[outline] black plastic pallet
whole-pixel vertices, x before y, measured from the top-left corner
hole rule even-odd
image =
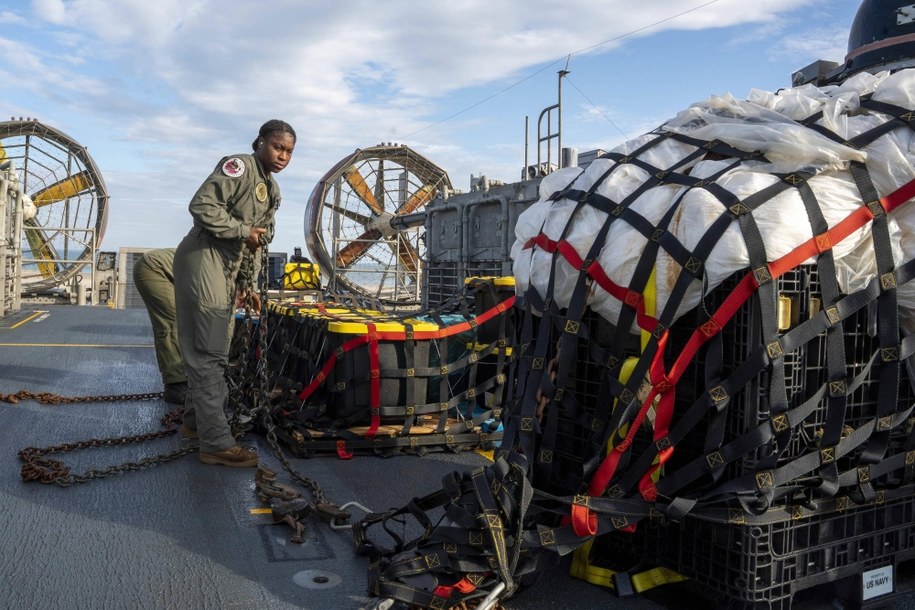
[[[851,505],[842,511],[768,523],[721,523],[689,515],[677,522],[654,519],[641,522],[634,533],[617,532],[597,539],[591,551],[589,563],[623,572],[634,566],[664,566],[688,578],[704,592],[711,607],[733,610],[791,610],[793,606],[809,608],[810,599],[819,599],[825,608],[832,598],[845,602],[831,607],[864,608],[889,603],[892,592],[865,600],[868,589],[861,574],[880,568],[891,567],[897,587],[911,566],[901,565],[915,558],[915,497],[909,496],[861,506]]]

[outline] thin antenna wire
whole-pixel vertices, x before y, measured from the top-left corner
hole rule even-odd
[[[518,81],[487,97],[446,117],[410,133],[399,136],[395,139],[402,140],[441,124],[472,109],[481,105],[530,79],[560,62],[560,58]]]
[[[628,37],[637,33],[651,28],[674,19],[716,3],[721,0],[709,0],[709,1],[671,16],[631,31],[611,38],[599,43],[578,50],[571,53],[571,55],[582,53],[615,41]]]
[[[409,133],[397,136],[397,139],[402,140],[410,137],[448,121],[466,112],[483,104],[508,91],[559,63],[563,58],[559,58],[512,84],[442,119]],[[566,59],[566,71],[572,55],[576,55],[633,35],[674,19],[716,3],[721,0],[710,0],[702,4],[665,18],[598,43],[567,54]]]
[[[593,102],[577,85],[566,76],[565,78],[566,82],[572,85],[594,108],[609,123],[615,128],[617,132],[625,138],[629,140],[629,136],[622,131],[601,109],[598,105]]]

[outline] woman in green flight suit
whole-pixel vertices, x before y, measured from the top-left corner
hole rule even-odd
[[[280,203],[280,190],[272,175],[283,170],[290,160],[296,141],[295,131],[284,121],[270,120],[262,126],[253,144],[254,155],[235,155],[223,158],[197,192],[189,205],[194,225],[178,247],[175,255],[174,272],[179,346],[184,358],[187,376],[187,396],[181,435],[200,439],[199,460],[204,463],[241,467],[256,467],[258,460],[255,450],[235,444],[224,410],[229,391],[224,376],[227,365],[236,295],[256,279],[244,276],[250,259],[266,239],[271,238],[275,213]]]

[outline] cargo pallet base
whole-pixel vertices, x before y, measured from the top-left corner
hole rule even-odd
[[[911,589],[915,571],[915,489],[909,486],[881,494],[875,503],[857,506],[845,497],[823,503],[829,512],[793,519],[783,510],[784,520],[748,517],[729,523],[688,516],[677,522],[653,519],[640,522],[635,533],[617,532],[595,540],[588,559],[590,565],[617,571],[618,592],[627,590],[627,571],[638,572],[633,566],[664,566],[690,579],[690,590],[702,589],[710,607],[731,610],[800,610],[808,608],[864,609],[890,607],[897,593]]]
[[[348,428],[326,428],[282,420],[276,430],[277,437],[298,457],[311,457],[335,454],[342,459],[348,459],[356,454],[391,455],[395,453],[412,454],[422,456],[428,453],[443,451],[459,452],[464,451],[491,451],[501,442],[502,434],[494,421],[461,433],[444,433],[437,431],[437,421],[425,422],[413,425],[407,434],[400,425],[381,425],[371,439],[365,436],[370,426],[356,426]],[[463,421],[450,417],[445,425],[448,430],[463,429]]]

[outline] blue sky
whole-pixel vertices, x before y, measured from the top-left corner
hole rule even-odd
[[[0,2],[0,118],[33,116],[84,144],[101,170],[111,197],[103,248],[176,246],[191,225],[186,203],[222,155],[247,152],[261,122],[279,117],[294,125],[299,137],[292,163],[278,178],[284,195],[273,252],[304,245],[304,206],[318,179],[339,160],[357,149],[385,142],[405,143],[446,170],[456,188],[468,190],[471,173],[509,182],[519,179],[524,158],[524,119],[530,116],[532,140],[539,111],[556,101],[558,69],[569,67],[563,86],[563,144],[580,150],[608,149],[654,128],[694,102],[725,92],[744,99],[753,87],[770,91],[790,86],[790,73],[818,59],[843,62],[849,28],[859,5],[859,0],[564,0],[461,0],[446,3],[410,0],[263,0],[259,2],[219,2],[212,0],[39,0]]]

